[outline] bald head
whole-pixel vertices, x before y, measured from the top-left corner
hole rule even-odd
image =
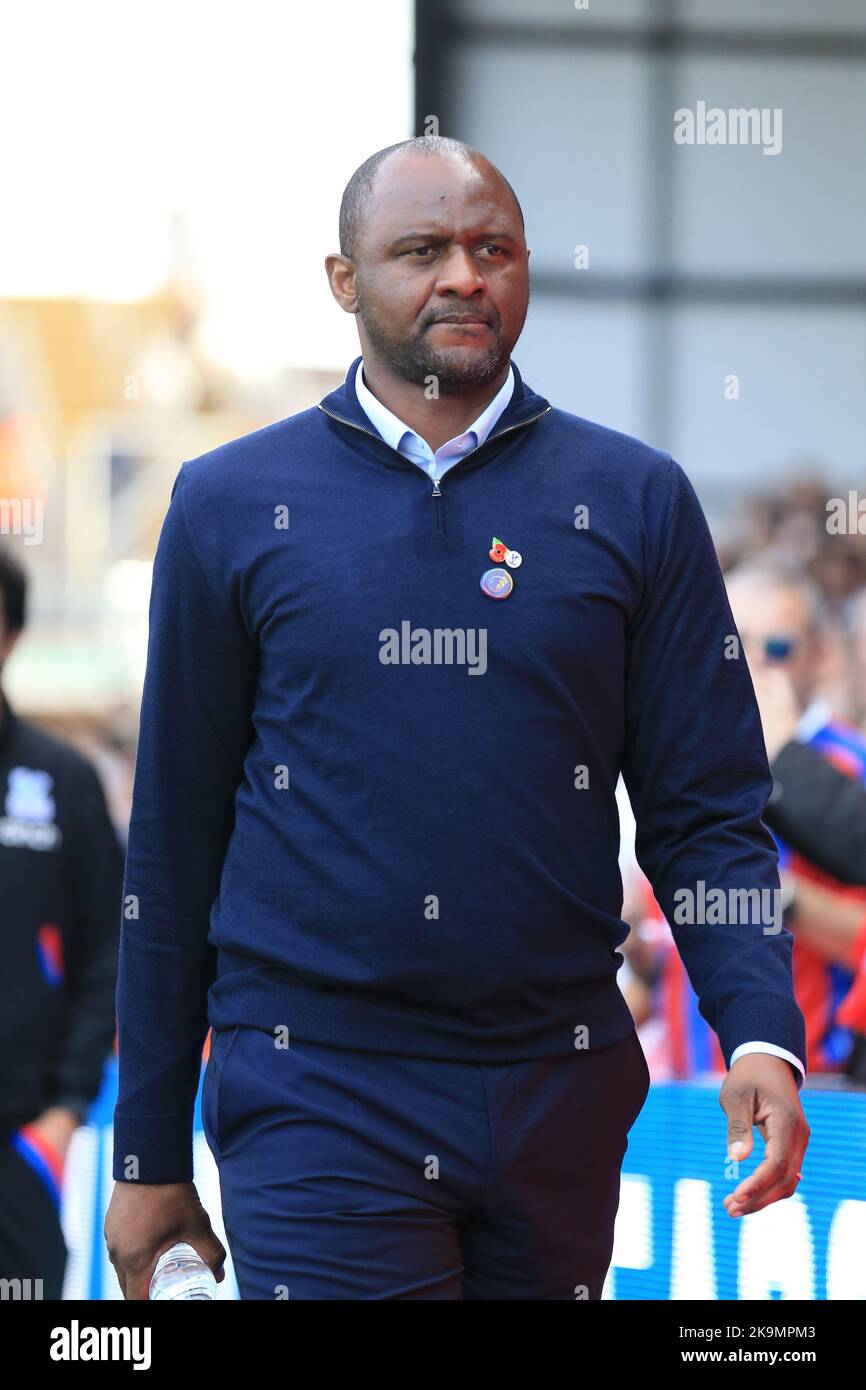
[[[339,237],[341,254],[353,260],[358,258],[362,233],[378,172],[383,163],[395,156],[412,157],[446,156],[466,165],[492,172],[505,188],[519,216],[521,227],[525,226],[522,209],[513,188],[498,168],[481,153],[464,142],[449,137],[423,136],[397,143],[376,152],[363,162],[353,174],[343,191],[339,215]]]

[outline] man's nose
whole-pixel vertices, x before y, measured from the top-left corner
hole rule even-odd
[[[436,288],[439,293],[451,292],[466,297],[484,288],[484,279],[476,262],[468,250],[459,246],[452,246],[441,263]]]

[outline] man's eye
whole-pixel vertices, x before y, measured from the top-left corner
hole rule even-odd
[[[425,247],[412,248],[409,253],[410,256],[415,256],[427,254],[429,252],[434,250],[435,248],[428,246],[423,246]]]
[[[504,248],[494,243],[486,243],[482,249],[487,250],[492,250],[499,254],[504,254]]]

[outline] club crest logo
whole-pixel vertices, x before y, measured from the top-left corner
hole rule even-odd
[[[11,818],[34,822],[49,822],[53,820],[56,812],[55,802],[52,795],[53,779],[49,773],[22,767],[12,768],[9,774],[5,813]]]
[[[4,809],[5,815],[0,821],[0,846],[41,850],[55,849],[61,843],[61,830],[55,823],[56,805],[53,794],[54,779],[48,772],[24,767],[10,769]]]

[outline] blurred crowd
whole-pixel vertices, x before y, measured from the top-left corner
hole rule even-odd
[[[846,488],[833,492],[824,481],[799,479],[781,490],[753,495],[718,549],[737,630],[755,687],[774,779],[774,797],[783,790],[779,770],[795,746],[832,765],[843,777],[866,788],[866,500],[860,532],[859,496]],[[805,791],[792,820],[773,815],[773,798],[766,817],[778,847],[784,924],[793,934],[794,989],[806,1020],[809,1079],[828,1074],[866,1080],[866,855],[853,843],[854,868],[842,870],[834,856],[843,833],[830,819],[848,785],[838,780],[810,799]],[[654,1080],[685,1079],[725,1070],[718,1041],[701,1016],[668,925],[637,862],[630,808],[622,784],[619,793],[623,840],[621,859],[625,898],[622,916],[632,929],[624,945],[620,982],[635,1019]],[[866,824],[866,801],[845,802],[845,839]],[[814,761],[802,770],[814,793],[822,770]],[[797,842],[791,843],[777,832],[780,822]],[[802,769],[787,761],[792,780]],[[815,849],[823,836],[827,848]]]

